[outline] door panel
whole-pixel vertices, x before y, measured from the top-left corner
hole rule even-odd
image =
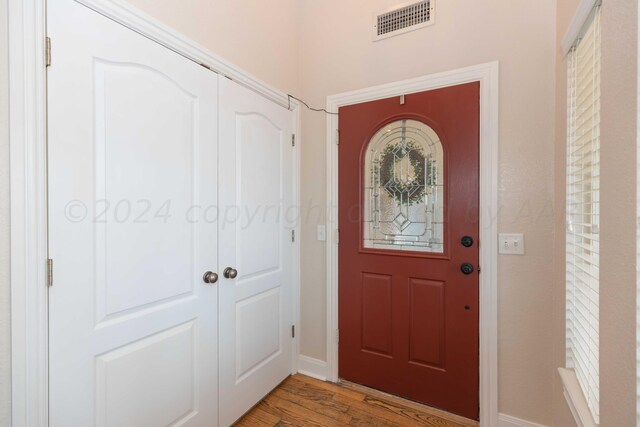
[[[438,281],[409,278],[410,296],[410,311],[409,350],[409,363],[443,368],[444,356],[445,320],[444,311],[445,283]]]
[[[277,287],[238,302],[236,306],[237,332],[236,339],[237,359],[236,376],[237,380],[241,381],[254,370],[281,352],[281,348],[280,289]],[[257,324],[261,324],[259,339],[256,339],[255,329]]]
[[[362,349],[388,356],[392,355],[392,276],[369,273],[362,273]]]
[[[197,372],[194,349],[196,332],[194,322],[191,321],[114,350],[96,358],[96,402],[97,426],[111,426],[116,427],[128,425],[135,426],[149,425],[160,426],[182,423],[197,415],[196,399],[198,379],[193,376]],[[141,400],[154,402],[163,401],[163,410],[140,411]]]
[[[217,286],[202,283],[205,270],[217,271],[217,225],[191,216],[194,206],[217,206],[217,75],[71,0],[50,0],[48,16],[49,31],[56,44],[55,63],[48,69],[50,254],[55,263],[55,284],[50,290],[50,425],[63,426],[217,425]]]
[[[145,218],[144,211],[162,208],[150,205],[152,200],[166,203],[179,212],[186,212],[196,202],[194,191],[194,166],[196,113],[193,96],[159,71],[137,65],[118,63],[105,64],[103,60],[94,60],[95,126],[95,143],[96,239],[97,301],[99,317],[108,317],[167,299],[192,295],[194,273],[191,259],[196,227],[179,217],[162,219],[162,232],[158,233],[158,224]],[[173,265],[172,269],[158,270],[156,265]],[[149,253],[153,255],[155,263],[144,262]],[[122,114],[134,110],[136,114]]]
[[[470,83],[406,96],[404,104],[394,98],[343,107],[339,109],[339,225],[340,233],[339,268],[339,375],[344,378],[472,418],[478,418],[478,250],[479,150],[479,83]],[[464,235],[473,237],[475,244],[466,248],[459,242]],[[470,263],[475,271],[467,275],[461,272],[462,263]]]
[[[282,269],[281,237],[283,223],[277,210],[281,204],[284,190],[283,175],[286,171],[283,167],[283,130],[270,121],[269,117],[258,113],[238,113],[236,117],[237,169],[237,206],[244,210],[238,225],[236,237],[238,248],[237,266],[245,280],[253,276]],[[256,93],[251,95],[259,97]]]
[[[232,267],[237,270],[237,277],[220,279],[220,425],[230,425],[291,373],[292,351],[291,327],[292,323],[292,219],[286,213],[291,214],[293,180],[292,171],[293,162],[291,141],[293,118],[292,113],[226,78],[220,81],[220,238],[224,245],[220,253],[220,268]]]

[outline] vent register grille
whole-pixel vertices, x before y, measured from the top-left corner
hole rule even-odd
[[[374,40],[376,40],[400,34],[420,28],[424,27],[433,23],[433,0],[427,0],[405,5],[397,6],[390,10],[385,11],[375,16],[374,29]]]

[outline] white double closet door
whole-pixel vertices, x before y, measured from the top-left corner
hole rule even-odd
[[[49,253],[54,262],[54,283],[49,292],[50,426],[225,426],[231,424],[292,371],[292,223],[287,215],[292,204],[292,113],[256,94],[72,0],[48,0],[48,32],[54,43],[54,61],[48,72],[49,162]],[[205,283],[202,276],[207,270],[219,275],[217,283]],[[237,277],[223,277],[227,267],[238,271]]]

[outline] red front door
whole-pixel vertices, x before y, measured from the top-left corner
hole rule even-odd
[[[344,107],[339,109],[339,332],[339,374],[342,378],[476,419],[479,415],[478,395],[479,379],[478,301],[479,129],[479,83],[470,83],[404,96],[404,103],[397,97]]]

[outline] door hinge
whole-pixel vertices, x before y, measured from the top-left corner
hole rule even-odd
[[[339,329],[336,329],[335,339],[336,343],[339,343]]]
[[[340,238],[340,234],[339,229],[336,229],[336,236],[335,238],[336,244],[339,244]]]
[[[295,242],[295,230],[292,230],[291,233],[291,241],[294,242]]]
[[[52,66],[51,65],[51,39],[50,37],[46,37],[45,42],[45,63],[46,67]]]
[[[293,134],[292,133],[291,142],[292,147],[295,147],[295,134]]]
[[[335,142],[336,140],[336,145],[339,145],[339,141],[340,139],[339,135],[339,131],[340,130],[336,129],[336,137]]]
[[[52,288],[53,284],[53,259],[48,258],[50,259],[47,259],[47,286]]]
[[[295,325],[292,325],[291,328],[291,332],[292,338],[295,338]]]

